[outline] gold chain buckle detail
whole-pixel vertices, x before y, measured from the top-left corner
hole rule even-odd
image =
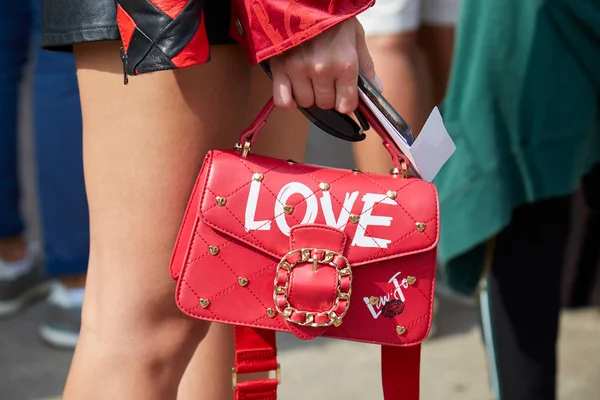
[[[273,296],[276,309],[281,316],[288,322],[303,326],[316,327],[340,326],[345,315],[349,307],[352,288],[352,273],[351,266],[346,257],[339,253],[331,250],[312,248],[302,248],[291,251],[284,256],[279,263],[276,270],[274,284],[275,288]],[[299,310],[291,305],[288,298],[291,269],[302,263],[312,263],[315,273],[318,265],[327,265],[335,268],[337,272],[337,295],[334,303],[330,310],[319,312],[315,312]],[[278,283],[279,272],[282,268],[287,272],[285,285],[281,286]],[[349,276],[350,284],[347,293],[342,291],[342,277]],[[335,311],[338,307],[341,300],[345,300],[347,302],[346,306],[341,314],[337,315]],[[305,321],[303,322],[290,319],[293,313],[305,315]],[[285,309],[278,306],[277,296],[283,294],[286,304]],[[298,260],[291,264],[287,262],[288,258],[299,252],[301,257]],[[344,261],[344,265],[342,268],[333,262],[335,256]],[[322,261],[310,256],[315,253],[324,254]],[[324,322],[316,322],[316,320],[325,316],[329,318]]]

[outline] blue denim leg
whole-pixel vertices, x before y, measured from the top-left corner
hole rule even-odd
[[[13,1],[5,3],[0,14],[0,238],[21,234],[24,228],[19,207],[20,202],[18,165],[17,156],[17,137],[19,98],[19,90],[25,64],[27,60],[31,19],[31,11],[28,1]]]
[[[35,13],[33,38],[34,42],[35,57],[33,69],[33,107],[39,203],[47,271],[49,275],[55,277],[81,274],[87,271],[89,249],[89,229],[87,200],[85,192],[82,155],[82,126],[79,96],[74,58],[72,54],[52,52],[40,49],[39,44],[39,0],[34,5]]]

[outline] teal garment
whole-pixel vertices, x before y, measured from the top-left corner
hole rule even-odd
[[[576,190],[582,177],[600,158],[600,0],[501,0],[495,1],[463,0],[457,34],[455,58],[447,95],[442,108],[446,126],[458,149],[434,180],[439,190],[441,212],[441,236],[439,255],[442,268],[441,278],[462,293],[474,292],[485,257],[484,243],[509,224],[513,210],[520,205],[551,197],[569,194]]]

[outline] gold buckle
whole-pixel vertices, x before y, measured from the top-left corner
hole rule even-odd
[[[275,274],[274,285],[275,289],[273,295],[275,308],[284,319],[288,322],[303,326],[315,327],[340,326],[344,317],[349,309],[352,289],[352,272],[350,263],[343,255],[337,252],[325,249],[309,248],[300,248],[292,251],[286,254],[281,260],[277,267]],[[334,303],[330,310],[319,312],[314,312],[299,310],[292,306],[289,302],[288,296],[289,288],[289,279],[291,270],[300,263],[313,263],[313,270],[316,270],[318,264],[324,264],[335,268],[338,274],[337,285],[337,295]],[[280,268],[287,271],[286,281],[284,286],[278,286],[278,280]],[[342,277],[349,276],[350,282],[349,288],[347,293],[342,292]],[[335,314],[341,300],[348,301],[344,310],[340,315]],[[281,309],[277,300],[277,294],[283,294],[286,303],[285,308]],[[297,321],[290,319],[293,313],[305,315],[304,322]],[[302,256],[292,264],[288,263],[287,259],[298,252]],[[317,253],[324,253],[323,260],[314,259],[310,256],[312,252]],[[333,262],[334,257],[338,257],[344,261],[344,266],[340,267]],[[326,315],[329,319],[324,322],[316,323],[316,317],[322,317]]]
[[[236,391],[238,380],[238,375],[236,369],[234,368],[236,367],[232,368],[232,389]],[[278,386],[281,382],[281,367],[279,363],[278,362],[275,372],[275,378]]]

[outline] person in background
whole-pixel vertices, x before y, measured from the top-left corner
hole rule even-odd
[[[373,7],[367,10],[358,17],[365,31],[369,50],[376,65],[378,76],[384,89],[384,96],[406,121],[417,136],[431,112],[443,99],[452,62],[455,24],[457,19],[460,0],[378,0]],[[389,156],[382,146],[378,135],[368,135],[366,139],[354,147],[355,160],[358,169],[380,173],[388,173],[393,166]]]
[[[474,296],[479,289],[483,332],[487,352],[492,396],[497,400],[554,400],[556,396],[557,347],[563,262],[570,228],[570,199],[584,177],[600,159],[600,3],[596,0],[506,0],[495,2],[463,0],[457,35],[455,60],[443,109],[445,124],[456,145],[456,151],[434,180],[439,192],[442,220],[439,252],[443,281],[457,292]],[[478,289],[478,282],[482,272],[487,275]]]
[[[54,53],[40,49],[40,1],[11,2],[1,15],[0,56],[0,117],[2,128],[0,134],[0,318],[16,314],[35,297],[51,293],[46,301],[45,319],[40,329],[40,335],[50,345],[74,349],[78,338],[81,322],[81,310],[89,249],[88,213],[83,174],[81,134],[82,130],[81,115],[73,54]],[[17,140],[18,133],[19,93],[29,56],[29,48],[33,48],[31,93],[32,101],[32,114],[38,201],[40,211],[43,251],[27,237],[20,206]]]

